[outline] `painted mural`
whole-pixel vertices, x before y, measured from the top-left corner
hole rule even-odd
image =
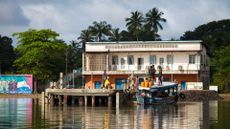
[[[0,75],[0,93],[18,94],[31,94],[33,89],[33,76],[31,75]]]

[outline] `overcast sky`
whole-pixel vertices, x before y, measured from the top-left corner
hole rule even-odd
[[[38,29],[49,28],[59,33],[61,39],[64,39],[67,43],[72,40],[76,40],[82,30],[87,28],[94,21],[106,21],[114,27],[118,27],[122,30],[126,29],[125,24],[125,18],[130,17],[130,12],[138,10],[144,14],[154,7],[156,7],[165,14],[162,16],[168,21],[163,26],[164,30],[158,32],[163,40],[168,40],[172,38],[178,39],[186,30],[192,30],[196,27],[207,22],[230,18],[230,0],[0,0],[0,34],[6,36],[11,36],[12,33],[17,32],[25,31],[31,28]]]

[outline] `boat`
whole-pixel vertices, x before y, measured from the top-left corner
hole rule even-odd
[[[140,86],[138,87],[138,91],[136,96],[137,100],[137,103],[143,105],[160,104],[175,104],[177,102],[178,98],[178,85],[177,83],[169,82],[163,82],[161,86],[157,85],[156,84],[150,87],[144,87]]]

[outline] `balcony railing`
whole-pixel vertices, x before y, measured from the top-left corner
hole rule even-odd
[[[139,65],[109,65],[109,66],[106,72],[108,74],[147,74],[149,66]],[[196,65],[187,65],[182,64],[178,65],[166,65],[162,66],[163,68],[163,74],[197,74],[200,69],[201,68]],[[104,72],[105,71],[100,69],[97,69],[93,70],[85,70],[84,69],[83,74],[103,74]],[[155,67],[157,70],[156,66]]]

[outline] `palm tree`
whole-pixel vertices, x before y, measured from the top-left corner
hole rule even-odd
[[[79,37],[77,38],[79,39],[82,46],[82,49],[84,52],[85,48],[85,43],[88,42],[92,42],[93,41],[93,37],[91,36],[93,36],[91,31],[88,29],[84,30],[83,29]]]
[[[110,41],[120,41],[122,37],[122,36],[119,31],[119,28],[114,28],[116,29],[112,29],[110,32],[109,42]]]
[[[110,36],[109,35],[111,29],[111,25],[109,23],[108,25],[106,21],[102,21],[98,22],[94,21],[93,24],[93,26],[89,26],[89,29],[96,38],[96,41],[100,41],[99,42],[106,39],[106,36]]]
[[[160,11],[156,8],[154,8],[150,10],[148,11],[150,12],[146,13],[145,24],[145,28],[148,28],[150,32],[151,31],[155,31],[156,33],[158,32],[158,28],[161,28],[159,29],[163,30],[163,28],[160,22],[166,22],[166,19],[161,17],[163,16],[161,15],[165,14],[162,12],[158,12]]]
[[[125,21],[127,22],[126,25],[128,27],[128,31],[132,33],[136,38],[137,42],[138,41],[138,37],[141,29],[142,27],[143,20],[143,16],[141,12],[135,11],[136,12],[131,12],[131,16],[130,18],[126,18]]]

